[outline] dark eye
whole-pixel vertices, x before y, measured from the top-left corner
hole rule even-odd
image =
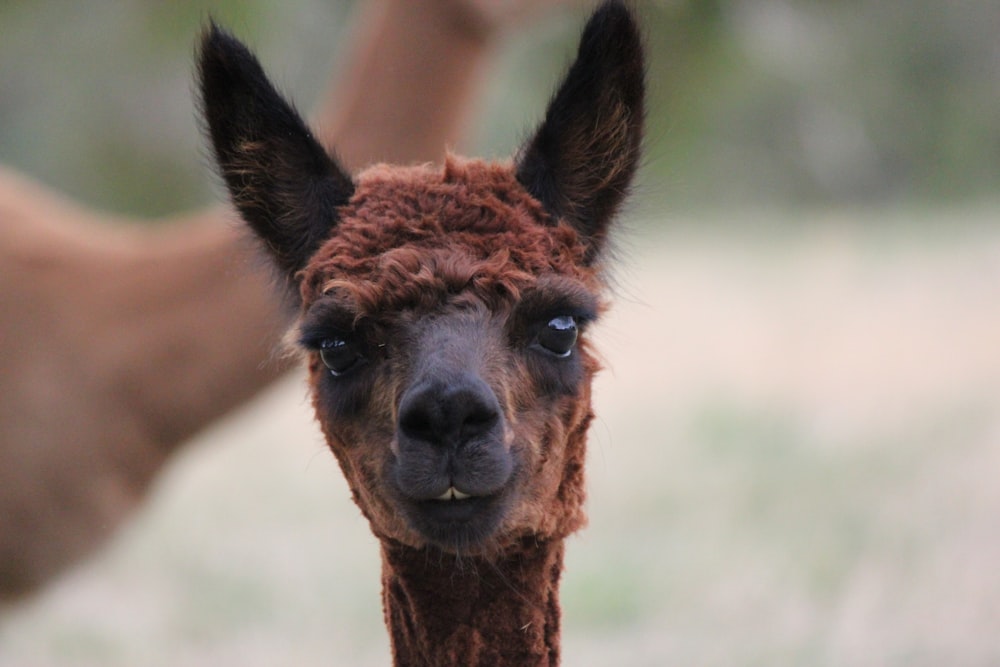
[[[548,352],[558,357],[563,358],[570,356],[578,338],[578,327],[575,318],[571,316],[560,316],[552,319],[540,331],[537,338],[537,343]]]
[[[339,376],[349,371],[357,365],[363,358],[356,344],[349,338],[336,337],[323,339],[320,344],[319,352],[322,360],[333,376]]]

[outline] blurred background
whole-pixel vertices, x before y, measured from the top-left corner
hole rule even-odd
[[[608,368],[598,382],[589,466],[591,527],[571,541],[563,590],[566,665],[1000,665],[1000,170],[1000,8],[995,2],[723,0],[639,2],[651,52],[648,155],[621,240],[616,306],[598,333]],[[101,555],[0,618],[0,665],[385,665],[389,656],[379,602],[377,550],[313,424],[300,375],[295,375],[196,439],[159,482],[152,504]],[[8,1],[0,4],[0,160],[93,207],[153,219],[220,200],[196,123],[191,93],[193,40],[209,14],[252,43],[276,82],[308,110],[349,36],[351,2]],[[586,10],[570,5],[504,37],[462,154],[505,157],[527,136],[572,53]]]

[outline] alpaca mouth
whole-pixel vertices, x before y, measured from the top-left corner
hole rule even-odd
[[[450,486],[445,493],[437,497],[424,500],[412,500],[404,504],[402,508],[410,524],[428,541],[447,551],[464,551],[488,540],[500,525],[504,511],[504,494],[482,495],[470,495]]]
[[[489,496],[472,496],[456,492],[462,496],[445,494],[441,497],[416,503],[419,513],[426,523],[437,524],[437,528],[446,530],[467,524],[475,524],[482,520],[495,499]]]
[[[432,467],[419,457],[411,457],[405,460],[397,459],[391,462],[387,475],[391,481],[392,503],[407,526],[421,537],[420,541],[434,545],[447,552],[471,552],[490,541],[502,524],[510,504],[515,485],[512,479],[513,460],[499,464],[485,471],[458,465],[450,458],[431,458]],[[446,471],[449,464],[454,469],[450,472]]]
[[[472,495],[461,492],[452,485],[445,493],[435,499],[438,501],[444,501],[465,500],[473,497]]]

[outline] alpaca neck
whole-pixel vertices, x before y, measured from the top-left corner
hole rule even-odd
[[[217,223],[217,213],[197,222],[150,232],[129,254],[120,258],[114,280],[93,282],[103,285],[108,313],[107,340],[117,342],[104,365],[111,383],[108,391],[141,422],[145,434],[167,454],[211,421],[252,397],[288,367],[273,360],[273,352],[290,317],[275,298],[269,275],[254,269],[254,249],[229,227]]]
[[[563,542],[559,540],[549,542],[525,540],[517,550],[490,561],[479,558],[460,558],[434,551],[413,549],[394,543],[383,544],[383,598],[386,621],[390,632],[395,667],[416,667],[481,666],[555,667],[559,662],[560,610],[558,599],[558,587],[563,557]]]

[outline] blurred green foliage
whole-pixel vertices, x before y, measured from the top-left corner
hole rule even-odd
[[[193,86],[193,57],[196,38],[210,17],[231,28],[253,45],[277,80],[306,109],[324,83],[344,37],[349,7],[343,3],[318,0],[275,3],[264,0],[210,0],[191,2],[157,2],[149,0],[90,0],[81,4],[52,0],[19,0],[0,3],[0,163],[16,167],[92,205],[130,214],[156,216],[180,212],[212,200],[214,180],[196,119]]]
[[[674,208],[910,203],[994,198],[1000,189],[1000,5],[990,0],[944,3],[936,1],[648,0],[637,3],[647,27],[651,57],[649,151],[640,191],[646,201]],[[318,93],[348,38],[351,3],[315,0],[273,3],[264,0],[163,3],[146,0],[90,0],[84,4],[55,0],[16,0],[0,4],[0,159],[94,205],[141,215],[169,214],[211,200],[211,179],[196,124],[191,92],[191,55],[196,34],[209,15],[229,26],[255,46],[276,80],[306,109]],[[556,79],[572,53],[583,12],[563,11],[509,35],[500,51],[467,152],[508,155],[540,115]]]

